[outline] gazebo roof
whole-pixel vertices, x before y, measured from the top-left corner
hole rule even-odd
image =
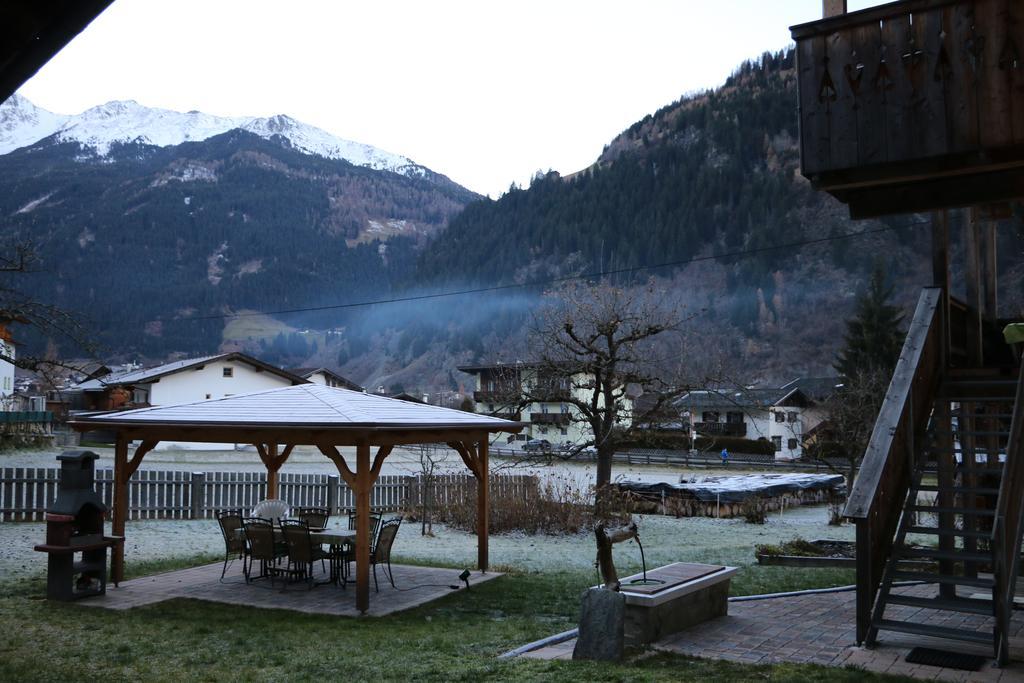
[[[412,430],[421,429],[437,430],[520,431],[522,423],[437,406],[422,404],[339,388],[312,384],[302,384],[293,386],[189,403],[136,409],[109,413],[97,413],[78,416],[71,421],[75,427],[143,427],[172,426],[207,427],[260,427],[372,431]]]

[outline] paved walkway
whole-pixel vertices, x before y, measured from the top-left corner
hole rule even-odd
[[[753,664],[784,662],[813,663],[832,666],[855,666],[875,672],[906,675],[927,680],[972,681],[1024,681],[1024,612],[1015,612],[1012,623],[1011,654],[1013,661],[1008,668],[992,668],[990,660],[979,673],[905,663],[904,658],[912,647],[920,646],[992,656],[991,648],[970,644],[888,632],[880,632],[878,645],[870,650],[855,646],[855,591],[851,591],[811,594],[735,602],[730,602],[728,615],[680,632],[653,644],[654,649],[691,656]],[[954,615],[911,607],[889,606],[886,617],[982,631],[991,630],[991,618],[977,615]],[[570,659],[575,639],[528,653],[523,656],[546,659]],[[934,585],[896,588],[896,592],[924,596],[934,596]]]
[[[123,610],[176,598],[187,598],[256,607],[345,616],[359,616],[355,603],[355,586],[351,581],[345,589],[331,584],[319,585],[308,591],[303,583],[285,584],[278,579],[273,587],[266,578],[246,584],[241,572],[241,562],[236,562],[230,566],[222,583],[220,577],[223,564],[218,563],[154,575],[122,582],[119,587],[108,586],[106,595],[82,600],[79,604],[109,609]],[[379,568],[380,593],[374,592],[371,585],[369,616],[381,616],[407,610],[465,589],[465,584],[458,579],[459,570],[415,566],[393,565],[396,588],[393,588]],[[495,572],[472,572],[469,581],[470,586],[494,579],[503,574]],[[326,580],[326,576],[318,574],[317,580]]]

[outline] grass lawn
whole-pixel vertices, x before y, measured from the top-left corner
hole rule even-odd
[[[387,617],[353,619],[180,600],[119,612],[44,601],[44,581],[35,579],[0,584],[0,666],[5,680],[321,680],[569,680],[592,681],[697,679],[704,680],[832,681],[899,680],[852,669],[834,669],[810,665],[749,666],[640,651],[626,664],[495,659],[497,655],[531,641],[575,626],[579,592],[594,578],[587,572],[527,573],[520,571],[411,611]],[[735,578],[734,593],[760,593],[847,582],[846,571],[750,567]],[[208,557],[130,565],[136,576],[212,560]]]

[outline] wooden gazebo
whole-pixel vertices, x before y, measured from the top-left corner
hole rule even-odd
[[[482,571],[488,568],[488,435],[497,432],[518,432],[525,426],[521,423],[435,406],[413,403],[344,389],[306,384],[198,402],[82,416],[69,422],[77,431],[112,430],[116,433],[114,494],[112,527],[115,535],[124,536],[128,508],[127,484],[145,456],[162,440],[199,442],[254,443],[268,472],[268,497],[276,497],[278,472],[296,445],[314,445],[335,464],[342,478],[355,494],[357,521],[356,550],[356,607],[364,613],[369,607],[370,493],[385,460],[397,444],[446,443],[458,452],[478,482],[478,566]],[[112,560],[112,579],[119,582],[123,577],[124,549],[120,543]],[[339,451],[340,446],[356,447],[356,463],[353,469]],[[141,442],[129,460],[129,443]]]

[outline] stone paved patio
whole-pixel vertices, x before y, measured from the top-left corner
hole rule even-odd
[[[319,585],[308,591],[303,583],[285,584],[278,579],[272,588],[268,579],[259,579],[248,585],[244,582],[239,561],[233,564],[222,582],[220,577],[223,564],[218,563],[139,578],[122,582],[118,588],[108,584],[107,595],[82,600],[79,604],[107,609],[122,610],[156,603],[175,598],[187,598],[256,607],[345,616],[359,616],[355,603],[355,586],[351,581],[346,589],[331,584]],[[396,588],[392,588],[379,568],[380,593],[371,591],[368,616],[382,616],[416,607],[467,588],[458,578],[460,570],[415,566],[393,565]],[[469,579],[470,586],[498,578],[502,573],[473,571]],[[317,580],[326,581],[317,564]]]
[[[688,629],[655,643],[654,649],[691,656],[755,664],[782,662],[814,663],[832,666],[856,666],[875,672],[907,675],[927,680],[970,681],[1024,681],[1024,612],[1014,613],[1011,652],[1013,661],[1008,668],[993,668],[990,661],[979,673],[904,663],[904,658],[913,646],[924,646],[961,652],[973,652],[991,657],[991,649],[969,644],[882,631],[876,648],[868,649],[855,646],[855,591],[850,591],[810,594],[730,602],[728,615]],[[991,618],[975,615],[950,615],[917,608],[891,606],[886,616],[981,631],[990,628]],[[523,656],[546,659],[570,659],[575,639],[527,653]],[[934,586],[922,585],[898,588],[897,592],[925,596],[934,594]]]

